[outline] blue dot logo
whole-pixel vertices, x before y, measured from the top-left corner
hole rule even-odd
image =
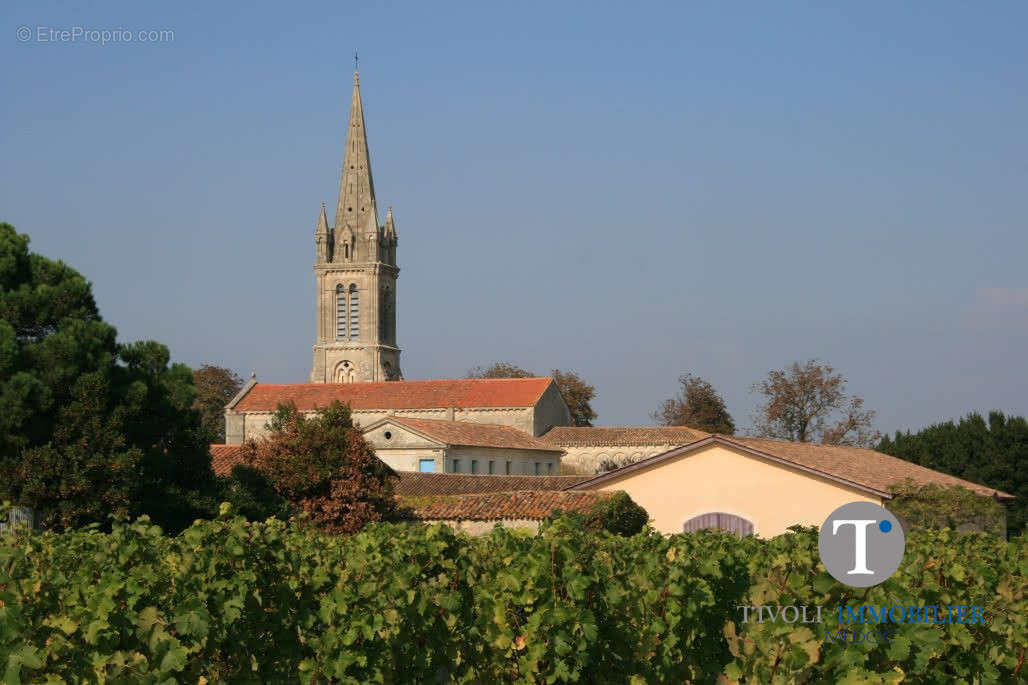
[[[892,523],[888,520],[881,520],[878,526],[881,532],[886,533],[890,532],[892,528]]]

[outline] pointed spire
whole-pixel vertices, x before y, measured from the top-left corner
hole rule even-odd
[[[320,211],[315,231],[316,258],[319,263],[331,261],[330,230],[327,223],[326,207],[322,201]]]
[[[326,208],[325,203],[321,202],[320,214],[317,222],[315,234],[318,235],[327,235],[328,231]]]
[[[340,185],[335,224],[337,234],[341,236],[343,227],[350,229],[352,233],[363,237],[370,230],[377,232],[377,213],[362,102],[359,85],[359,73],[355,71],[349,122]],[[375,259],[375,255],[361,255],[360,258]]]
[[[396,234],[393,215],[391,205],[387,210],[386,220],[385,221],[384,234],[387,239],[391,241],[396,238]]]

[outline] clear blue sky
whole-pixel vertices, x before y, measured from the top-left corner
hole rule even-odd
[[[974,410],[1028,411],[1028,3],[376,3],[5,3],[0,12],[0,57],[4,102],[0,112],[0,216],[31,236],[34,250],[67,261],[91,279],[102,312],[125,340],[151,338],[167,343],[178,361],[225,365],[269,382],[305,381],[314,333],[313,229],[320,201],[334,207],[348,110],[354,48],[360,51],[363,91],[380,212],[393,205],[399,234],[398,332],[406,378],[456,377],[475,365],[505,359],[539,372],[573,368],[596,386],[600,424],[642,424],[688,370],[713,382],[744,427],[756,401],[749,388],[771,369],[816,356],[837,366],[877,415],[880,430],[915,428]],[[172,30],[174,39],[157,43],[41,42],[38,29]]]

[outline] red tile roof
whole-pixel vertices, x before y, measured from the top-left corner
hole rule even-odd
[[[468,474],[398,472],[399,479],[395,486],[396,495],[424,496],[437,495],[476,494],[530,490],[535,491],[560,491],[590,479],[592,476],[475,475]]]
[[[708,437],[709,433],[683,426],[659,427],[562,427],[558,426],[549,430],[541,439],[554,445],[567,446],[620,446],[643,445],[684,445]]]
[[[569,511],[584,511],[614,495],[615,491],[580,492],[531,491],[521,491],[468,495],[447,495],[427,497],[400,497],[400,504],[412,509],[416,518],[425,521],[488,521],[511,520],[542,520],[558,509]]]
[[[241,452],[241,445],[215,444],[211,444],[210,449],[212,460],[212,466],[214,471],[217,476],[225,476],[230,475],[233,467],[237,464],[242,463]]]
[[[553,380],[549,378],[517,378],[513,379],[466,379],[337,384],[256,384],[233,408],[238,412],[255,412],[274,411],[279,403],[291,401],[301,410],[310,410],[326,406],[337,400],[356,410],[499,407],[533,407]]]
[[[885,491],[909,478],[918,484],[934,484],[948,487],[959,486],[987,496],[1013,497],[1007,493],[930,469],[874,450],[854,447],[794,442],[766,438],[746,437],[733,437],[729,439],[746,446],[808,468],[820,470],[832,475],[878,490]]]
[[[384,420],[407,427],[448,445],[455,446],[463,446],[526,449],[559,453],[564,452],[561,448],[543,441],[513,427],[504,425],[431,419],[422,419],[398,416],[391,416]]]
[[[615,470],[591,478],[578,485],[570,486],[587,488],[616,480],[633,472],[657,466],[662,462],[714,444],[742,450],[751,454],[884,496],[890,496],[890,488],[909,478],[917,484],[929,483],[946,486],[961,486],[982,495],[1011,498],[1007,493],[945,474],[866,448],[794,442],[764,438],[713,435],[708,438],[661,453]]]

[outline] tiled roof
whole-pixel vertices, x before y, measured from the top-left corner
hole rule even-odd
[[[684,445],[708,437],[709,433],[683,426],[659,427],[561,427],[557,426],[550,430],[540,438],[554,445],[567,446],[620,446],[643,445]]]
[[[961,486],[983,495],[1010,497],[1007,493],[941,473],[870,449],[812,443],[800,443],[764,438],[713,435],[708,438],[644,459],[624,467],[591,478],[576,486],[585,488],[616,480],[635,471],[657,466],[662,462],[714,444],[742,450],[751,454],[882,495],[889,496],[890,487],[910,478],[917,484],[934,484],[946,486]]]
[[[557,509],[568,511],[583,511],[613,495],[610,491],[594,492],[519,491],[469,495],[446,495],[426,497],[400,497],[400,504],[413,509],[416,519],[430,521],[495,521],[507,519],[542,520]]]
[[[215,444],[211,444],[210,448],[213,469],[216,475],[221,476],[225,476],[230,475],[233,467],[237,464],[242,463],[241,454],[241,445]]]
[[[438,473],[398,472],[399,479],[394,487],[397,495],[421,496],[467,494],[475,494],[529,490],[536,491],[560,491],[590,479],[592,476],[554,476],[480,475]]]
[[[535,405],[553,380],[549,378],[518,378],[514,379],[466,379],[337,384],[256,384],[233,408],[238,412],[274,411],[279,403],[292,401],[299,410],[310,410],[326,406],[337,400],[356,410],[500,407],[530,407]]]
[[[854,447],[792,442],[765,438],[745,437],[735,437],[730,439],[746,446],[808,468],[819,470],[840,478],[860,484],[875,490],[885,491],[909,478],[918,484],[933,484],[945,486],[960,486],[984,495],[1011,496],[1006,493],[930,469],[874,450]]]
[[[383,420],[407,427],[448,445],[539,450],[559,453],[563,451],[560,447],[545,442],[511,426],[470,422],[391,416]]]

